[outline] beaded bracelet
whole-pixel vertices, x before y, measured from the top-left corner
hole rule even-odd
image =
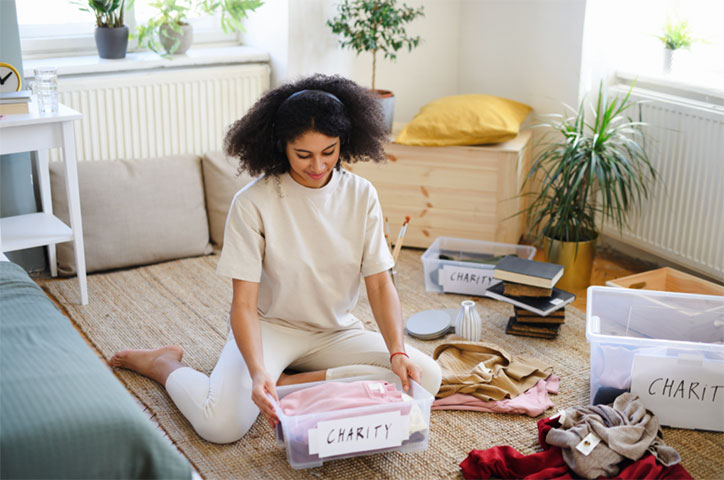
[[[390,364],[394,356],[399,355],[403,355],[409,359],[409,357],[405,352],[399,351],[401,352],[395,352],[390,355]]]

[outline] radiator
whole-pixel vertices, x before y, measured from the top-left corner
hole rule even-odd
[[[629,216],[629,225],[620,237],[618,229],[611,225],[603,229],[605,234],[624,243],[691,269],[721,279],[724,275],[724,107],[662,94],[642,89],[634,89],[631,99],[642,102],[639,107],[645,126],[647,152],[659,175],[648,200],[640,211]],[[617,95],[625,94],[629,87],[616,86],[612,88]],[[637,117],[638,112],[629,111],[632,117]]]
[[[270,69],[268,65],[256,63],[220,66],[142,71],[72,77],[61,77],[59,84],[59,101],[82,113],[84,118],[75,124],[75,141],[78,161],[117,159],[144,159],[168,155],[189,153],[198,154],[222,148],[224,135],[228,126],[243,115],[269,86]],[[60,152],[56,150],[50,153],[50,160],[58,160]]]

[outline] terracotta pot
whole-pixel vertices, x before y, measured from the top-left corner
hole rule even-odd
[[[586,288],[590,285],[590,281],[597,238],[583,242],[566,242],[552,239],[548,237],[544,237],[544,250],[547,262],[563,265],[564,269],[564,273],[560,280],[556,283],[556,287],[567,291],[578,290]]]
[[[391,133],[392,129],[394,114],[394,110],[395,98],[393,92],[385,90],[371,90],[378,99],[383,115],[383,119],[385,127],[387,133]]]

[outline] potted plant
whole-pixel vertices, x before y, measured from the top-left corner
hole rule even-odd
[[[406,24],[420,16],[424,16],[424,7],[414,8],[405,5],[397,6],[397,0],[342,0],[338,6],[338,15],[326,23],[334,33],[340,36],[339,42],[342,47],[348,47],[357,53],[372,52],[372,70],[371,89],[380,100],[388,132],[391,132],[394,110],[394,94],[390,91],[376,89],[376,75],[377,53],[381,51],[386,59],[396,60],[398,50],[406,46],[409,52],[420,44],[420,37],[407,35]]]
[[[675,22],[671,20],[668,16],[661,35],[655,36],[664,43],[664,56],[663,69],[664,73],[670,73],[672,69],[674,52],[680,49],[689,49],[696,40],[691,34],[687,20],[683,19]]]
[[[124,6],[125,0],[77,0],[72,3],[78,6],[80,10],[92,13],[96,18],[95,40],[98,52],[100,58],[109,59],[120,59],[125,57],[127,49],[129,33],[128,27],[124,23]]]
[[[632,207],[639,205],[648,197],[648,184],[656,178],[656,173],[646,154],[641,122],[632,120],[627,111],[636,104],[629,101],[631,90],[622,98],[608,97],[601,82],[595,106],[583,100],[575,116],[551,115],[552,121],[538,125],[552,129],[542,140],[540,151],[535,157],[523,186],[539,182],[530,204],[522,213],[528,213],[531,231],[536,234],[536,240],[542,240],[547,261],[563,265],[565,274],[557,284],[560,288],[575,290],[589,285],[596,240],[605,221],[612,221],[621,232],[626,222],[626,216]],[[596,224],[600,217],[601,225]]]
[[[249,11],[253,11],[263,4],[263,0],[154,0],[148,4],[157,10],[157,14],[138,27],[135,37],[140,45],[162,55],[181,54],[185,53],[192,44],[193,32],[188,17],[193,13],[201,13],[212,15],[218,11],[221,13],[221,25],[224,32],[243,31],[242,20],[247,17]]]

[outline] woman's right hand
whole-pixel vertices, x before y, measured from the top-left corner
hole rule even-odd
[[[252,400],[258,407],[273,429],[280,422],[277,416],[272,402],[269,398],[267,394],[271,395],[277,403],[279,402],[275,387],[276,382],[270,374],[264,370],[252,376]]]

